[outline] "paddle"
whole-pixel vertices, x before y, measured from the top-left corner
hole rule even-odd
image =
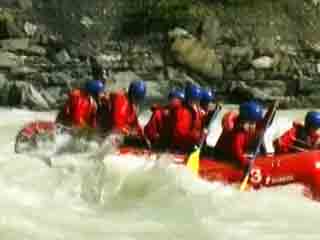
[[[200,142],[200,145],[195,147],[194,151],[188,157],[186,166],[196,175],[198,175],[199,169],[199,160],[201,151],[206,139],[207,135],[205,134],[204,134]],[[217,117],[222,108],[220,104],[217,104],[217,106],[212,116],[208,125],[210,126],[212,123]]]
[[[250,158],[249,165],[246,172],[245,177],[242,182],[240,186],[240,191],[244,191],[246,188],[250,177],[250,173],[252,168],[254,164],[254,162],[259,152],[259,150],[263,142],[264,136],[267,129],[271,124],[275,116],[276,111],[278,106],[278,101],[276,101],[273,105],[271,112],[261,133],[258,140],[258,143],[254,152],[253,156]]]

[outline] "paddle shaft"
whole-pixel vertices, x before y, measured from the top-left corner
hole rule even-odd
[[[259,152],[261,146],[263,142],[264,136],[267,129],[271,124],[275,116],[276,111],[278,103],[276,101],[275,103],[272,110],[270,115],[269,118],[268,118],[264,128],[261,133],[258,140],[258,143],[254,152],[253,156],[250,158],[249,165],[246,172],[244,179],[241,184],[240,189],[241,191],[245,190],[247,184],[249,180],[251,170],[254,164],[254,162]]]

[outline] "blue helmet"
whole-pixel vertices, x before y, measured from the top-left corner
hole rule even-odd
[[[200,101],[202,96],[202,92],[201,88],[196,85],[192,84],[188,84],[185,88],[185,93],[187,102],[188,101]]]
[[[305,119],[305,126],[308,128],[312,127],[313,128],[320,128],[320,112],[312,111],[311,111],[307,113]]]
[[[241,120],[247,121],[251,121],[255,122],[259,121],[263,119],[263,110],[261,105],[254,101],[249,101],[240,105],[240,114],[239,116]]]
[[[183,91],[179,89],[172,89],[169,93],[168,98],[169,100],[173,98],[177,98],[183,101],[185,100],[185,95],[184,91]]]
[[[202,89],[201,103],[204,104],[208,104],[214,100],[215,98],[215,92],[210,89]]]
[[[98,80],[90,80],[92,81],[88,81],[85,86],[85,90],[92,95],[97,95],[102,92],[104,91],[105,87],[102,81]]]
[[[138,101],[143,100],[145,98],[146,92],[146,85],[144,81],[140,80],[136,81],[131,82],[129,88],[128,93],[130,97]]]

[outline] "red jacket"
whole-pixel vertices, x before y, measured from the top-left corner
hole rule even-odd
[[[178,149],[182,151],[190,151],[195,145],[199,144],[202,135],[203,125],[203,113],[200,107],[198,109],[194,109],[188,106],[183,105],[175,110],[172,115],[173,119],[172,118],[173,123],[172,128],[172,135],[171,139],[173,148]]]
[[[106,107],[107,115],[107,119],[105,119],[105,124],[103,124],[105,128],[109,131],[114,131],[126,134],[135,130],[138,134],[142,135],[142,129],[138,122],[137,111],[136,106],[129,101],[127,94],[123,90],[115,93],[111,93],[109,96],[109,101]]]
[[[238,114],[234,112],[230,112],[225,114],[222,124],[223,126],[223,131],[217,142],[216,148],[218,152],[223,154],[227,158],[238,161],[245,168],[249,162],[247,155],[246,155],[250,149],[257,139],[258,134],[263,128],[265,124],[266,120],[270,115],[269,111],[265,116],[265,117],[262,121],[257,123],[256,130],[255,132],[249,132],[245,131],[238,127]]]
[[[182,103],[180,100],[176,100],[178,101],[171,101],[169,105],[163,107],[158,105],[154,105],[152,108],[153,113],[149,121],[146,125],[144,129],[144,132],[146,136],[151,142],[153,144],[157,144],[169,146],[170,145],[172,128],[173,122],[173,113],[177,108],[181,107]]]
[[[89,95],[84,91],[79,89],[75,89],[69,93],[69,97],[62,110],[58,115],[56,121],[58,122],[62,122],[63,124],[70,125],[74,127],[82,127],[89,126],[95,128],[97,124],[96,118],[97,108],[97,104],[95,100]]]
[[[144,129],[145,136],[150,140],[152,144],[163,142],[167,140],[168,138],[169,133],[170,129],[169,115],[169,111],[168,107],[154,106],[152,108],[152,115],[149,121],[146,125]]]
[[[292,128],[290,129],[286,132],[279,138],[274,141],[274,144],[276,153],[282,153],[295,152],[299,151],[299,149],[303,150],[304,149],[310,149],[315,148],[318,143],[320,139],[320,135],[315,133],[315,134],[307,134],[306,130],[302,124],[298,123],[294,123]]]

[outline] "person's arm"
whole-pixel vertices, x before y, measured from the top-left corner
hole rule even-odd
[[[281,138],[276,139],[274,143],[275,147],[276,153],[287,153],[293,150],[292,147],[294,144],[296,137],[296,132],[295,128],[291,128],[280,137]]]

